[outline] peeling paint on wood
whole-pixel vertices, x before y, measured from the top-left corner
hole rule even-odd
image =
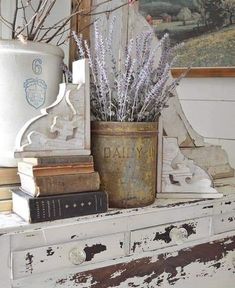
[[[199,203],[203,201],[203,199],[199,199],[195,200],[189,200],[182,202],[184,201],[175,203],[170,203],[166,205],[158,205],[158,207],[175,207],[188,204],[190,203],[191,204],[195,203]]]
[[[22,251],[15,251],[12,253],[13,265],[12,269],[13,273],[13,279],[18,279],[33,275],[38,275],[49,272],[53,273],[58,270],[74,268],[74,263],[69,256],[71,251],[75,250],[82,253],[85,253],[84,261],[80,263],[80,266],[117,258],[125,256],[125,251],[123,247],[120,247],[120,242],[124,242],[124,233],[117,233],[113,235],[107,235],[95,238],[92,238],[79,241],[72,241],[65,243],[29,249]],[[21,269],[26,266],[27,269]],[[25,258],[24,262],[21,258]]]
[[[26,271],[32,274],[33,270],[33,257],[34,257],[31,253],[27,253],[25,258],[26,262],[25,261]]]
[[[217,269],[219,269],[221,267],[221,263],[219,262],[212,265],[212,266],[216,268]]]
[[[212,205],[208,205],[210,206],[205,206],[201,209],[211,209],[215,206]]]
[[[161,233],[158,232],[156,233],[154,238],[153,241],[157,241],[161,240],[165,242],[165,243],[169,243],[173,240],[170,237],[170,231],[174,228],[176,228],[176,226],[172,225],[170,226],[165,228],[165,232]],[[186,229],[189,237],[191,235],[193,234],[196,234],[196,229],[195,231],[196,225],[196,221],[195,223],[191,222],[193,223],[186,224],[186,223],[180,226],[181,227]]]
[[[49,247],[46,252],[47,252],[47,256],[51,256],[55,254],[53,253],[55,253],[51,247]]]
[[[229,202],[225,202],[225,205],[231,205],[231,201],[227,201]]]
[[[121,214],[121,211],[115,211],[117,212],[112,212],[107,214],[107,216],[110,216],[117,215]]]
[[[122,210],[115,209],[111,209],[106,213],[94,215],[85,216],[81,217],[76,217],[69,219],[64,219],[55,221],[47,222],[45,226],[52,227],[57,225],[61,225],[72,222],[75,225],[85,221],[88,222],[92,221],[95,219],[101,220],[106,219],[104,220],[117,216],[117,217],[122,216],[126,217],[136,215],[143,212],[154,212],[157,208],[157,212],[163,211],[164,209],[171,208],[173,209],[178,207],[183,209],[186,208],[197,208],[200,212],[204,203],[212,202],[206,199],[190,200],[175,201],[162,199],[156,199],[155,203],[146,207],[142,207],[135,209],[120,209]],[[39,232],[43,230],[44,228],[41,223],[30,225],[28,224],[15,214],[6,213],[0,215],[0,222],[1,234],[4,234],[14,230],[14,233],[21,233],[22,229],[26,230],[30,230]],[[213,200],[215,203],[220,202],[220,200]],[[226,197],[228,198],[232,195],[228,193]],[[76,234],[73,232],[70,237]],[[180,220],[175,219],[176,222]]]
[[[165,242],[166,243],[170,243],[172,241],[169,234],[170,234],[171,229],[175,227],[176,226],[172,225],[170,226],[166,228],[165,227],[165,232],[158,232],[156,233],[154,238],[153,241],[157,241],[161,240]]]
[[[142,242],[134,242],[133,246],[132,247],[132,251],[135,252],[137,246],[141,246]]]
[[[32,225],[27,225],[17,220],[15,216],[11,215],[6,216],[0,215],[0,234],[5,234],[0,238],[1,242],[6,236],[10,245],[2,244],[2,251],[6,247],[6,253],[2,253],[5,265],[4,275],[0,275],[0,283],[8,283],[3,288],[32,288],[32,282],[35,288],[98,288],[114,287],[123,288],[131,287],[150,288],[162,287],[167,288],[200,287],[201,283],[211,281],[207,288],[234,288],[235,279],[233,261],[235,257],[235,251],[229,251],[220,258],[204,263],[200,255],[181,267],[180,256],[190,258],[190,253],[195,253],[195,249],[192,245],[208,242],[212,239],[219,239],[226,244],[225,251],[232,240],[222,240],[226,235],[235,235],[235,218],[234,214],[235,204],[235,196],[230,193],[223,199],[214,200],[186,201],[179,202],[171,200],[157,200],[155,204],[142,208],[118,210],[112,210],[102,216],[98,215],[88,216]],[[188,236],[183,244],[178,245],[174,238],[171,242],[160,239],[153,241],[157,232],[161,239],[169,227],[183,228],[187,230]],[[83,251],[85,247],[90,247],[89,261],[85,261],[77,266],[70,262],[68,255],[73,248]],[[97,282],[90,270],[97,271],[93,268],[106,267],[99,270],[101,274],[106,273],[102,283]],[[152,269],[152,263],[156,263],[156,270],[159,265],[169,265],[156,277],[157,272]],[[114,286],[106,284],[106,280],[110,278],[115,284],[124,274],[123,282]],[[96,252],[103,249],[94,246],[99,244],[106,246],[106,250],[96,253],[92,253],[92,249],[97,248]],[[26,262],[27,252],[34,257]],[[178,261],[179,266],[174,268],[173,261]],[[109,265],[112,268],[115,263],[115,267],[108,275]],[[139,270],[145,270],[147,274],[139,274]],[[9,264],[9,257],[11,253],[12,268]],[[181,245],[186,249],[176,252],[168,252],[182,249]],[[214,246],[208,245],[204,252]],[[84,271],[82,280],[79,271]],[[221,284],[220,278],[228,282]],[[127,263],[120,266],[120,260]],[[171,268],[175,276],[170,273]],[[28,262],[28,271],[25,267]],[[10,279],[9,285],[6,278]],[[127,273],[130,266],[130,274]],[[215,250],[214,254],[219,255]]]
[[[235,217],[229,217],[228,220],[229,222],[233,222],[235,219]]]
[[[96,244],[89,247],[90,246],[87,246],[85,247],[84,250],[86,254],[86,260],[84,261],[90,261],[94,258],[95,254],[101,253],[102,252],[108,249],[107,248],[105,245],[100,244]]]
[[[169,246],[177,245],[178,244],[175,238],[173,240],[171,233],[172,230],[175,229],[179,230],[179,233],[185,233],[182,237],[182,243],[206,237],[208,237],[210,232],[210,219],[205,217],[204,219],[200,219],[189,221],[180,222],[172,224],[160,226],[153,227],[145,229],[134,231],[131,234],[131,243],[130,245],[132,253],[141,253],[141,252],[154,250]]]
[[[56,283],[57,285],[69,283],[79,284],[84,283],[84,287],[89,287],[85,285],[89,279],[91,288],[129,287],[164,287],[164,284],[173,285],[186,277],[192,277],[193,273],[198,278],[212,277],[210,269],[207,272],[207,268],[213,268],[218,271],[223,268],[222,261],[226,256],[235,249],[235,236],[224,240],[216,241],[209,243],[201,244],[191,248],[184,249],[172,254],[168,253],[159,255],[157,258],[148,257],[132,261],[128,263],[114,265],[107,267],[79,273],[75,273],[68,277],[63,279],[58,279]],[[201,271],[192,271],[190,275],[185,273],[185,269],[192,263],[199,263],[201,266]],[[142,281],[142,285],[138,285],[138,278]]]

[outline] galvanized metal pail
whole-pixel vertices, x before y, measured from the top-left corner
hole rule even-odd
[[[127,122],[92,122],[91,127],[92,135],[92,154],[94,157],[95,168],[100,173],[101,181],[101,188],[108,192],[110,207],[123,208],[139,207],[148,205],[154,202],[155,198],[156,188],[157,144],[157,123]]]

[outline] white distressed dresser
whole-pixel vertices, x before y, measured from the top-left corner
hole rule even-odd
[[[157,200],[155,204],[144,208],[123,210],[112,210],[104,214],[55,221],[29,225],[13,214],[0,214],[0,248],[1,254],[0,288],[57,288],[88,287],[97,288],[120,287],[160,287],[193,288],[197,287],[206,288],[235,288],[235,192],[226,193],[225,198],[214,200],[195,200],[187,201]]]

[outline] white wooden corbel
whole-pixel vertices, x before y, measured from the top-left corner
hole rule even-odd
[[[194,163],[194,161],[189,159],[181,153],[180,149],[178,145],[177,138],[167,137],[163,137],[163,147],[161,177],[161,190],[157,194],[157,198],[193,198],[197,199],[204,198],[219,198],[223,196],[223,194],[218,192],[213,186],[213,182],[212,179],[208,173],[200,167]]]
[[[56,101],[49,106],[41,110],[41,115],[38,116],[26,122],[19,132],[16,139],[15,156],[20,158],[29,157],[59,156],[72,155],[90,155],[90,93],[89,89],[90,85],[89,72],[89,66],[87,58],[73,62],[73,84],[60,84],[60,89]]]

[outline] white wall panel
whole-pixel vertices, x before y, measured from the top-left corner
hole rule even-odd
[[[223,78],[186,78],[182,80],[177,90],[185,114],[193,128],[200,134],[206,138],[205,140],[211,144],[220,145],[225,149],[228,154],[231,165],[235,168],[235,78]]]
[[[180,100],[197,100],[195,101],[203,100],[216,101],[214,100],[231,101],[235,101],[235,79],[231,77],[232,78],[219,77],[221,78],[214,77],[210,78],[184,78],[181,82],[177,89],[179,96]]]

